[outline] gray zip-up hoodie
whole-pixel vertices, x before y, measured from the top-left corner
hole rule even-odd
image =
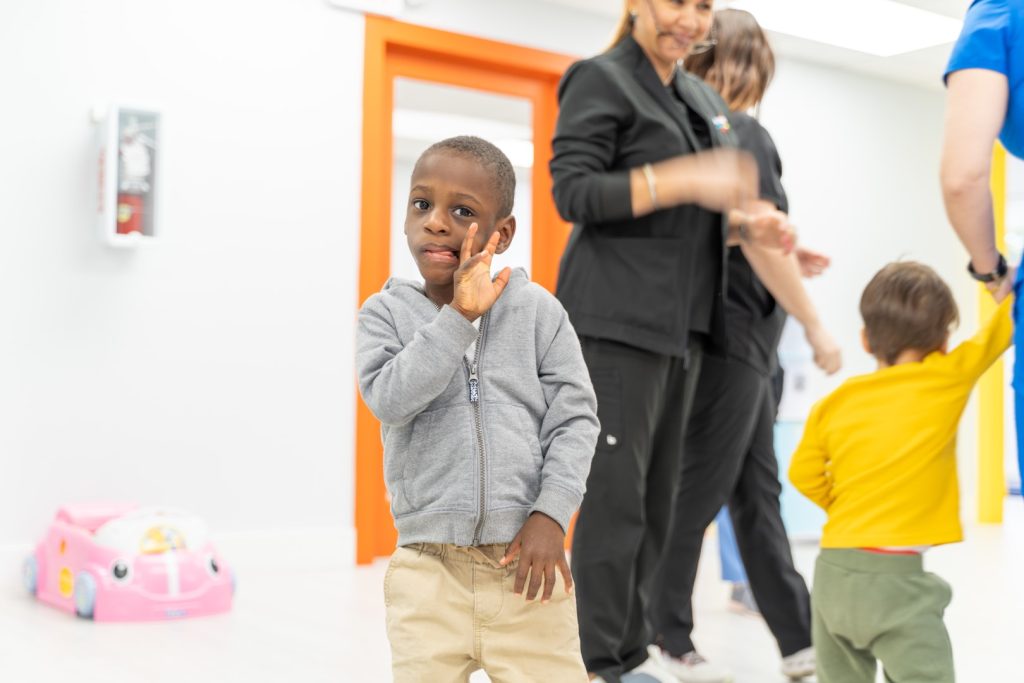
[[[481,318],[480,330],[447,305],[438,310],[417,282],[392,278],[362,306],[358,318],[356,365],[362,398],[382,424],[385,479],[401,545],[421,542],[448,543],[464,546],[509,543],[533,511],[543,512],[567,529],[571,516],[581,503],[599,429],[595,396],[577,337],[560,302],[539,285],[530,282],[524,270],[516,269],[495,305]],[[477,344],[473,362],[464,356],[475,339]]]

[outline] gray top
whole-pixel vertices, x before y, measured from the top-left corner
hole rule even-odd
[[[362,399],[382,423],[384,474],[401,546],[419,542],[448,543],[466,546],[510,542],[531,512],[541,511],[567,529],[571,516],[581,503],[599,429],[595,396],[578,340],[562,305],[547,291],[529,280],[523,269],[514,270],[505,291],[481,321],[480,330],[449,306],[437,310],[419,283],[393,278],[364,304],[358,317],[356,366]],[[464,355],[475,340],[478,344],[472,361]]]

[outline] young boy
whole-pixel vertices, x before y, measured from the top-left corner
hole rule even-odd
[[[1010,300],[1003,301],[994,317],[974,337],[947,353],[948,334],[959,316],[950,290],[931,268],[914,262],[887,264],[869,283],[860,302],[863,347],[878,360],[877,372],[849,379],[812,409],[802,441],[793,456],[789,476],[795,487],[828,512],[812,590],[812,630],[819,683],[874,683],[877,659],[881,661],[889,681],[954,682],[952,650],[942,616],[951,599],[951,587],[939,577],[922,569],[922,554],[928,547],[962,540],[955,450],[958,422],[975,382],[1011,344]]]
[[[581,656],[572,580],[563,549],[569,519],[580,504],[599,430],[595,397],[576,335],[559,301],[519,270],[504,269],[492,280],[490,269],[492,255],[506,251],[516,231],[512,212],[515,178],[511,163],[497,147],[477,137],[455,137],[432,145],[418,160],[413,171],[405,225],[408,242],[424,283],[392,279],[364,304],[359,314],[356,361],[361,396],[382,423],[385,477],[399,538],[385,578],[385,602],[395,681],[462,681],[482,667],[493,681],[587,681]]]

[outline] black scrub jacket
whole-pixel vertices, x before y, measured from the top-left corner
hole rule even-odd
[[[727,217],[692,204],[669,207],[638,218],[632,216],[629,169],[703,149],[687,116],[686,106],[705,122],[712,146],[735,147],[739,144],[728,120],[728,109],[718,94],[699,79],[680,70],[674,78],[675,97],[667,90],[637,43],[629,35],[607,53],[571,65],[559,86],[560,113],[554,139],[551,169],[555,202],[562,217],[575,224],[561,263],[556,294],[566,308],[578,335],[612,340],[660,354],[685,357],[691,329],[691,289],[702,282],[697,269],[714,268],[717,283],[709,331],[713,346],[726,348],[724,298],[726,278]],[[699,250],[698,230],[711,230],[721,237],[712,263]]]

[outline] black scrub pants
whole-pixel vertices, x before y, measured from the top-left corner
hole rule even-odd
[[[754,598],[784,657],[811,645],[811,623],[810,600],[806,584],[794,567],[790,545],[781,517],[779,498],[781,491],[773,442],[773,429],[776,412],[771,380],[742,362],[705,355],[685,444],[673,525],[664,558],[658,572],[651,617],[660,645],[675,657],[694,650],[692,639],[693,619],[691,599],[705,531],[723,505],[727,504],[734,526],[736,538]]]
[[[680,455],[689,411],[700,372],[703,344],[693,340],[687,359],[653,353],[612,341],[583,337],[580,341],[598,400],[598,414],[602,427],[574,534],[571,561],[576,590],[582,654],[588,671],[602,676],[609,683],[618,683],[622,674],[644,663],[653,635],[648,622],[650,590],[658,565],[666,545],[679,476]]]

